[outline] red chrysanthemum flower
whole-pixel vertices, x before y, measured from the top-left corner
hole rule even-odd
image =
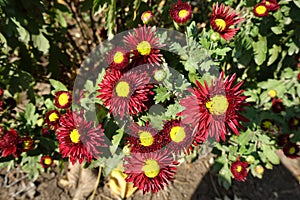
[[[280,9],[280,5],[278,4],[276,0],[263,0],[262,2],[266,5],[267,9],[272,12],[276,11]]]
[[[249,163],[240,161],[236,161],[232,163],[230,168],[232,173],[234,177],[237,181],[245,181],[246,179],[247,173],[248,175],[247,166],[248,168],[248,164]]]
[[[164,188],[165,185],[168,185],[169,181],[173,181],[176,171],[176,167],[179,163],[174,160],[171,154],[164,152],[140,153],[135,153],[137,154],[132,153],[130,157],[125,157],[126,164],[123,165],[125,169],[124,173],[128,175],[125,181],[134,183],[134,187],[138,187],[138,189],[143,191],[143,193],[150,192],[150,191],[155,193]]]
[[[4,134],[1,135],[0,140],[0,148],[2,152],[2,157],[6,157],[7,156],[12,155],[15,157],[19,156],[18,155],[17,150],[17,145],[19,141],[19,137],[17,131],[13,129],[9,129],[11,130],[3,130]]]
[[[192,9],[190,4],[186,2],[187,3],[182,3],[182,1],[180,0],[178,0],[177,4],[172,4],[172,8],[170,10],[170,14],[172,18],[177,24],[182,25],[183,25],[189,22],[190,19],[191,21],[192,15]]]
[[[54,126],[58,124],[59,122],[60,115],[59,111],[55,110],[49,110],[51,111],[47,111],[45,115],[45,122],[46,122],[48,126],[54,125]]]
[[[237,24],[243,20],[243,18],[239,18],[235,11],[231,10],[230,6],[225,7],[224,3],[219,6],[217,2],[213,7],[213,12],[210,21],[211,26],[214,31],[219,32],[221,37],[228,41],[228,40],[232,39],[238,30],[238,28],[232,28],[230,27],[236,24]]]
[[[183,152],[191,146],[193,141],[193,137],[191,128],[187,125],[183,124],[180,120],[173,120],[165,122],[161,135],[162,139],[166,145],[166,147],[170,152],[174,152],[176,154]]]
[[[300,73],[298,73],[297,78],[299,82],[300,80]],[[298,65],[299,69],[300,67],[300,62]]]
[[[130,147],[130,152],[135,153],[145,153],[154,152],[162,148],[163,147],[163,143],[160,139],[159,131],[151,126],[152,125],[140,126],[135,123],[134,123],[129,126],[128,134],[130,135],[125,139],[127,140],[126,144]]]
[[[109,67],[113,70],[115,69],[120,70],[126,68],[129,62],[129,52],[128,52],[124,49],[120,47],[117,47],[113,49],[108,53],[108,61]]]
[[[4,93],[4,91],[1,87],[0,89],[0,97],[2,97]]]
[[[280,147],[282,147],[289,143],[290,143],[290,135],[288,134],[280,134],[279,136],[278,134],[277,141],[277,145]]]
[[[288,142],[283,148],[284,155],[290,158],[294,159],[300,157],[300,146],[298,144],[290,142]]]
[[[51,166],[53,163],[53,158],[50,156],[42,156],[40,161],[40,165],[41,164],[43,168],[47,168]]]
[[[66,109],[70,107],[72,102],[72,98],[71,94],[67,91],[59,91],[55,93],[55,99],[54,103],[56,107],[62,109]]]
[[[77,113],[79,112],[71,112],[69,109],[66,114],[61,117],[59,122],[60,126],[56,131],[57,137],[59,142],[59,146],[60,152],[64,158],[70,156],[70,161],[74,164],[78,158],[79,163],[82,163],[85,158],[87,162],[91,162],[92,158],[96,158],[97,159],[99,155],[103,153],[101,149],[102,148],[107,146],[104,141],[104,132],[100,123],[97,127],[94,127],[94,122],[89,122],[84,119],[83,112]]]
[[[218,142],[220,136],[222,140],[225,140],[225,135],[228,129],[232,130],[236,135],[240,134],[237,128],[245,129],[238,121],[247,121],[249,120],[242,116],[237,112],[242,109],[242,106],[246,105],[245,100],[247,97],[241,94],[245,91],[239,89],[243,83],[243,81],[233,86],[233,84],[236,78],[236,74],[227,77],[223,81],[224,73],[223,71],[217,80],[213,81],[209,87],[205,80],[203,87],[197,80],[196,82],[197,88],[193,89],[189,88],[188,91],[195,95],[189,96],[180,101],[180,104],[186,108],[180,115],[186,117],[181,121],[186,124],[191,124],[196,132],[195,138],[200,141],[205,141],[208,135],[213,136],[213,134]]]
[[[134,34],[130,33],[126,36],[125,35],[124,40],[125,42],[132,54],[132,59],[135,64],[135,65],[139,65],[146,64],[148,63],[152,65],[161,63],[163,58],[163,56],[160,52],[160,47],[161,49],[164,45],[160,43],[159,37],[155,36],[155,29],[150,27],[146,27],[146,25],[142,26],[144,27],[140,26],[138,29],[134,29]]]
[[[289,127],[291,130],[295,130],[299,128],[300,126],[300,118],[296,116],[295,116],[291,118],[290,119],[288,122]]]
[[[268,16],[268,11],[269,11],[265,3],[261,2],[257,4],[256,4],[253,9],[253,12],[255,16],[260,17]]]
[[[27,136],[23,137],[21,137],[19,138],[18,147],[18,151],[22,152],[26,152],[34,148],[34,141],[31,137]]]
[[[273,99],[272,102],[272,110],[276,113],[280,113],[281,111],[285,111],[285,107],[281,99]]]
[[[150,10],[143,12],[141,16],[141,20],[142,20],[144,24],[147,24],[152,21],[153,17],[153,12]]]
[[[122,119],[125,115],[136,114],[148,109],[147,103],[148,105],[150,98],[154,93],[150,90],[154,87],[152,85],[148,85],[150,78],[146,72],[142,73],[137,73],[131,70],[123,75],[120,71],[114,70],[110,71],[107,71],[102,82],[99,84],[100,90],[97,91],[100,93],[97,97],[103,100],[105,106],[109,107],[111,113],[115,116],[120,116]]]

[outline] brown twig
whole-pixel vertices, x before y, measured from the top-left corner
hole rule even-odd
[[[99,168],[97,180],[95,186],[95,187],[92,194],[90,198],[90,200],[94,200],[97,189],[100,182],[101,175],[102,171],[102,166],[99,167]]]

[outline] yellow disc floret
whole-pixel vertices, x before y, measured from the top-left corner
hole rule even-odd
[[[238,165],[240,166],[237,166],[236,170],[239,174],[242,170],[242,166]]]
[[[223,31],[226,27],[227,25],[225,21],[226,20],[220,19],[217,18],[215,21],[215,23],[218,27],[220,31]]]
[[[140,42],[137,46],[137,50],[141,55],[145,56],[150,54],[151,52],[151,46],[149,42],[147,41],[144,41]]]
[[[55,112],[51,113],[49,116],[49,120],[50,122],[54,122],[59,119],[59,117],[57,113]]]
[[[185,19],[183,18],[185,18],[189,15],[189,11],[188,11],[184,9],[182,10],[180,10],[178,14],[179,18]]]
[[[70,133],[70,138],[72,142],[77,144],[78,143],[80,142],[80,135],[77,129],[73,129]]]
[[[44,163],[47,165],[50,165],[52,163],[52,159],[48,157],[44,159]]]
[[[122,63],[124,60],[124,56],[122,52],[119,51],[115,53],[114,58],[113,58],[115,63],[118,64]]]
[[[116,92],[117,96],[122,97],[128,97],[129,91],[130,93],[130,87],[128,83],[124,81],[120,81],[116,86]]]
[[[58,98],[58,101],[59,105],[63,106],[69,103],[69,95],[66,93],[61,93]]]
[[[160,171],[160,167],[157,162],[158,161],[156,161],[152,159],[147,159],[145,163],[142,168],[142,170],[144,173],[148,178],[152,178],[156,177],[159,173]]]
[[[141,131],[139,135],[140,143],[141,145],[146,146],[151,146],[153,144],[154,140],[154,139],[151,133],[150,133],[146,131]]]
[[[185,139],[186,135],[184,128],[179,126],[176,126],[172,127],[172,128],[170,132],[170,136],[172,140],[173,141],[177,143],[179,143],[183,141]]]
[[[226,97],[222,95],[216,95],[207,102],[206,103],[206,107],[208,110],[210,114],[215,115],[221,115],[225,113],[226,113],[227,109],[228,109],[229,103]]]
[[[267,12],[267,10],[266,6],[262,5],[258,5],[260,6],[257,6],[255,10],[257,14],[261,15]]]
[[[296,151],[295,147],[290,147],[289,149],[289,153],[292,154],[294,154]]]

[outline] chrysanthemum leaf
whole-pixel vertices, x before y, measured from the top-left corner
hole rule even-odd
[[[170,100],[171,94],[165,87],[161,86],[157,87],[154,90],[156,94],[154,97],[155,101],[155,103],[165,102],[166,100]]]
[[[54,93],[58,91],[68,91],[67,87],[62,83],[59,81],[53,79],[49,79],[51,85],[54,89],[55,90],[51,92]]]
[[[177,101],[175,104],[169,105],[166,112],[165,113],[166,117],[175,118],[178,113],[184,110],[183,106],[181,106]]]
[[[118,147],[124,134],[124,128],[119,129],[117,130],[115,135],[112,138],[112,146],[109,147],[112,155],[114,155],[115,154]]]
[[[267,38],[262,36],[259,36],[259,40],[257,42],[253,42],[253,47],[255,55],[254,56],[255,63],[258,65],[262,65],[266,59],[266,55],[268,50],[267,47]]]

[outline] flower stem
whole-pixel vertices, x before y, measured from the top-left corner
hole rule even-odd
[[[92,194],[90,197],[90,200],[94,200],[96,192],[97,189],[100,182],[101,175],[102,171],[102,166],[99,166],[99,168],[97,180]]]

